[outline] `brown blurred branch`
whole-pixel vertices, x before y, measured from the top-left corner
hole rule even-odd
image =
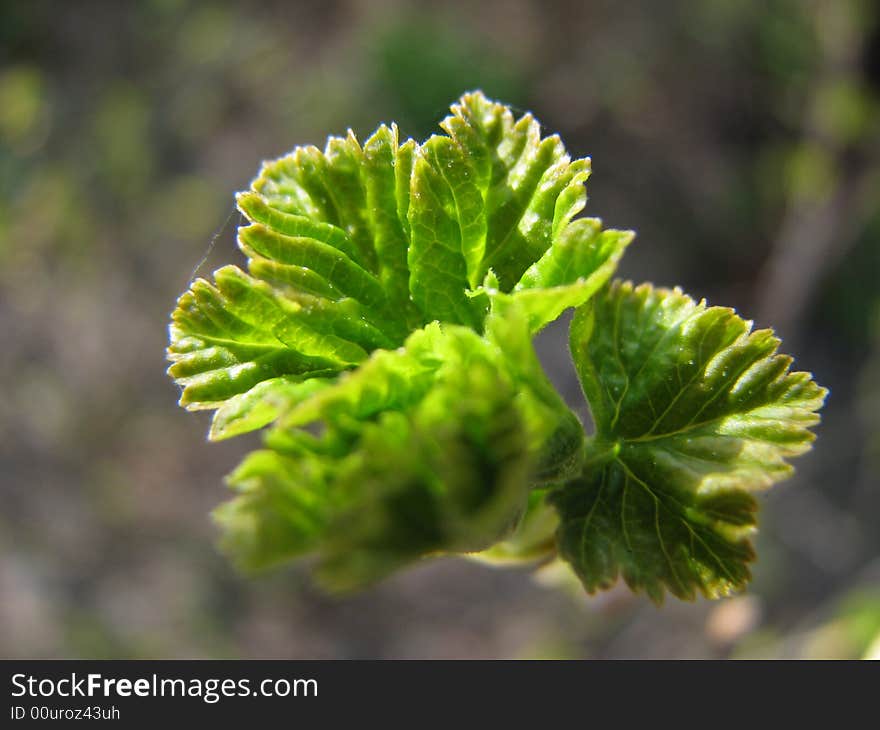
[[[773,321],[779,330],[789,338],[797,338],[805,310],[810,303],[823,276],[850,250],[875,207],[880,183],[876,164],[865,164],[862,170],[842,181],[827,199],[818,204],[800,202],[789,207],[773,247],[758,282],[758,315],[761,322]]]

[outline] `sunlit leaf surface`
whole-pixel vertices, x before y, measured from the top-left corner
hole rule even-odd
[[[712,598],[742,587],[749,578],[748,562],[754,558],[748,537],[755,525],[756,503],[752,494],[792,474],[787,459],[808,450],[815,436],[808,429],[815,424],[826,393],[804,372],[790,372],[791,358],[776,352],[780,341],[768,330],[755,330],[731,309],[698,304],[680,292],[614,282],[577,313],[571,329],[571,351],[596,424],[582,476],[556,491],[551,499],[560,512],[559,548],[590,591],[609,586],[621,574],[630,586],[660,600],[665,589],[680,598],[691,598],[699,591]]]

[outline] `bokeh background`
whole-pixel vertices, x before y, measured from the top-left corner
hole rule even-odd
[[[2,0],[0,10],[0,653],[1,657],[857,657],[880,654],[880,66],[880,8],[867,0],[538,1],[494,0],[443,3],[339,1],[224,3],[152,0],[142,2]],[[532,109],[548,130],[560,133],[574,155],[594,158],[588,213],[639,233],[620,270],[625,277],[675,286],[778,328],[787,349],[831,391],[815,451],[798,461],[798,475],[765,498],[754,583],[746,595],[720,602],[652,604],[621,587],[591,598],[548,575],[442,559],[408,570],[364,593],[343,599],[321,595],[301,567],[246,579],[217,554],[209,511],[227,496],[221,480],[255,441],[205,443],[208,415],[185,414],[163,369],[168,313],[203,256],[202,273],[235,261],[233,191],[245,188],[262,160],[351,127],[362,136],[382,121],[397,120],[405,134],[423,138],[462,91],[477,88],[522,110]],[[584,407],[566,355],[564,321],[540,336],[541,359],[574,406]]]

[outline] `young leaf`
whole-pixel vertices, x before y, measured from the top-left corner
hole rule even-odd
[[[238,244],[248,258],[247,273],[231,265],[214,273],[214,284],[199,278],[181,298],[172,317],[169,373],[182,387],[181,405],[194,409],[218,409],[210,438],[223,438],[268,425],[286,400],[302,401],[321,388],[298,384],[332,379],[364,362],[372,351],[399,347],[410,333],[435,320],[462,324],[480,333],[489,310],[509,311],[513,300],[525,315],[533,333],[567,308],[584,303],[609,277],[631,234],[602,230],[598,220],[571,220],[585,205],[584,183],[590,170],[587,159],[571,162],[557,136],[541,139],[538,123],[528,114],[516,121],[509,109],[476,93],[464,95],[441,126],[448,134],[433,137],[421,147],[410,140],[400,145],[396,126],[383,125],[361,146],[353,134],[329,139],[323,152],[314,147],[299,147],[286,157],[265,164],[250,190],[237,196],[239,209],[250,223],[239,228]]]
[[[693,598],[697,590],[712,598],[741,588],[747,581],[753,553],[748,537],[755,525],[753,493],[792,473],[786,459],[808,451],[826,391],[815,384],[808,373],[789,372],[791,358],[775,353],[779,342],[769,330],[754,330],[732,310],[695,302],[680,292],[615,282],[576,313],[571,330],[571,352],[596,424],[582,476],[554,492],[550,499],[560,512],[559,548],[590,592],[611,585],[620,573],[629,585],[660,601],[665,589],[681,598]]]
[[[528,494],[530,465],[524,424],[514,402],[514,387],[493,368],[477,364],[469,370],[449,373],[451,379],[442,381],[409,413],[386,412],[377,423],[366,426],[357,450],[341,465],[339,489],[356,497],[334,519],[319,560],[318,576],[326,586],[338,589],[354,588],[379,578],[415,559],[443,553],[480,551],[507,535],[524,509]]]
[[[213,440],[221,440],[252,431],[263,427],[276,420],[281,413],[310,398],[322,389],[329,387],[332,381],[328,378],[312,378],[301,382],[291,376],[284,376],[261,382],[246,392],[230,398],[219,407],[212,421],[209,438]]]
[[[201,278],[181,297],[173,316],[169,357],[173,362],[169,372],[183,388],[181,404],[190,408],[215,408],[228,398],[246,392],[260,382],[282,376],[301,378],[333,374],[365,358],[367,352],[356,343],[333,337],[324,340],[322,334],[302,324],[308,317],[299,303],[278,294],[268,286],[230,266],[215,272],[216,287]]]
[[[213,516],[224,532],[221,544],[243,568],[254,569],[267,567],[314,550],[325,530],[333,498],[330,486],[334,468],[334,458],[317,448],[310,449],[303,447],[295,453],[283,453],[276,450],[260,450],[252,452],[226,480],[238,495],[215,509]]]
[[[380,127],[362,149],[353,136],[330,139],[323,153],[312,147],[298,148],[289,156],[265,165],[249,192],[238,195],[238,207],[251,223],[239,229],[239,245],[248,258],[248,274],[229,266],[215,273],[216,286],[200,279],[181,297],[172,318],[169,373],[184,387],[181,404],[194,408],[217,408],[229,397],[242,395],[262,381],[272,381],[247,398],[239,398],[233,408],[238,414],[238,433],[247,424],[260,427],[272,404],[287,397],[290,380],[327,379],[362,362],[373,349],[398,347],[409,332],[425,323],[406,292],[406,253],[408,242],[398,195],[397,165],[410,165],[413,143],[398,146],[396,128]],[[256,407],[264,416],[250,419],[242,409]],[[229,435],[222,424],[212,428],[212,436]]]
[[[467,356],[469,367],[447,367],[444,360],[429,389],[411,388],[401,374],[410,366],[421,368],[420,353],[375,353],[373,381],[388,380],[382,394],[401,386],[398,398],[378,397],[365,389],[357,371],[338,384],[336,397],[322,398],[319,413],[327,430],[319,440],[285,425],[277,427],[268,442],[275,448],[251,454],[229,480],[240,495],[214,513],[224,530],[224,546],[243,566],[258,568],[304,554],[317,554],[319,575],[328,588],[349,589],[381,577],[409,561],[440,552],[483,550],[508,532],[525,506],[530,462],[526,426],[516,404],[516,386],[510,377],[492,361],[495,348],[461,327],[446,335],[437,328],[428,334],[441,348]],[[397,363],[386,362],[389,355],[399,355]],[[340,403],[359,407],[339,408]]]
[[[634,235],[631,231],[602,230],[599,219],[579,219],[564,228],[551,248],[525,272],[510,296],[500,293],[495,295],[495,307],[502,310],[508,300],[515,301],[528,318],[530,331],[536,332],[559,317],[566,309],[579,306],[588,300],[612,275],[627,245],[632,241]]]
[[[413,296],[429,317],[478,327],[485,315],[483,300],[470,292],[483,291],[497,307],[511,297],[523,302],[533,333],[557,317],[567,308],[582,304],[609,279],[626,245],[632,240],[632,232],[602,231],[598,219],[571,221],[587,202],[584,184],[590,172],[589,159],[571,161],[557,135],[541,138],[539,125],[529,113],[515,121],[511,110],[476,93],[465,95],[441,124],[449,136],[433,136],[422,146],[414,171],[409,216],[413,232],[409,257]]]

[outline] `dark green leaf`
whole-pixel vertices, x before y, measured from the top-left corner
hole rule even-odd
[[[752,494],[791,474],[787,459],[808,450],[814,437],[808,428],[816,424],[826,391],[815,384],[808,373],[789,373],[791,358],[775,353],[779,342],[769,330],[754,330],[732,310],[698,304],[680,292],[616,282],[577,312],[571,331],[571,351],[597,427],[581,477],[554,492],[551,499],[560,512],[559,547],[589,591],[607,587],[621,574],[630,586],[660,600],[665,589],[680,598],[693,598],[697,590],[712,598],[742,588],[749,578],[748,562],[754,557],[748,537],[754,527],[756,505]]]

